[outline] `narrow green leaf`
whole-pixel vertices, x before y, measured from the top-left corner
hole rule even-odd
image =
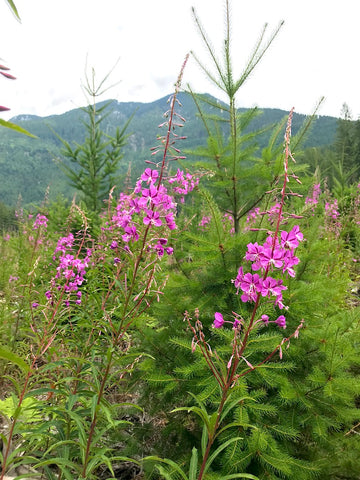
[[[14,14],[17,18],[20,22],[21,20],[19,14],[14,2],[12,1],[14,0],[6,0],[6,1]]]
[[[176,472],[180,474],[181,477],[185,480],[189,480],[185,473],[183,471],[178,464],[171,460],[170,459],[162,458],[155,456],[148,456],[143,459],[143,461],[148,461],[164,463],[172,467]]]
[[[233,427],[237,427],[250,428],[257,429],[257,427],[253,425],[245,423],[239,422],[234,422],[227,424],[227,425],[217,432],[216,437],[218,436],[226,430]]]
[[[258,477],[251,474],[243,473],[236,473],[238,474],[233,474],[222,477],[222,480],[229,480],[237,478],[244,478],[254,480],[259,480],[259,478]]]
[[[219,454],[220,453],[232,443],[239,440],[242,440],[242,437],[234,437],[236,438],[232,438],[225,442],[221,444],[209,458],[206,464],[204,471],[205,474],[206,472],[212,463]]]
[[[2,126],[13,130],[26,135],[33,138],[39,138],[37,137],[21,127],[11,122],[0,119],[0,125]]]
[[[1,346],[0,349],[0,358],[6,359],[12,363],[17,365],[20,369],[26,373],[28,373],[30,369],[29,365],[19,356],[12,352]],[[0,122],[1,124],[1,119]]]
[[[196,480],[197,475],[198,457],[198,452],[196,448],[194,447],[193,446],[192,453],[192,454],[190,462],[189,476],[189,480]]]
[[[205,424],[203,427],[203,429],[201,442],[202,456],[203,457],[204,457],[207,445],[208,439],[208,432]]]
[[[245,397],[237,398],[233,399],[230,403],[229,401],[230,397],[229,398],[226,402],[225,405],[223,412],[221,416],[220,423],[221,424],[230,411],[235,407],[241,402],[245,400],[248,400],[255,401],[254,398],[253,398],[249,396],[243,396]]]
[[[98,412],[100,407],[97,402],[98,402],[98,396],[99,395],[95,394],[92,399],[91,402],[91,418],[93,421]]]
[[[208,414],[198,407],[194,406],[190,406],[192,407],[180,407],[173,410],[170,412],[172,413],[180,411],[194,412],[196,414],[202,419],[208,430],[210,433],[210,417],[207,415]]]

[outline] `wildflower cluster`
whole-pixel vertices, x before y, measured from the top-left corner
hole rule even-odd
[[[281,205],[279,203],[275,203],[275,204],[265,211],[261,211],[260,208],[256,207],[249,212],[247,216],[245,230],[251,230],[259,221],[262,217],[266,217],[270,225],[273,225],[276,221],[278,217]]]
[[[314,211],[314,207],[318,204],[320,195],[321,195],[321,190],[320,183],[316,184],[314,184],[312,191],[311,196],[306,197],[305,202],[306,205],[310,206],[313,211]]]
[[[201,220],[198,225],[199,226],[201,230],[205,231],[208,225],[210,224],[211,220],[211,216],[203,216]]]
[[[39,214],[37,214],[33,226],[33,230],[37,230],[38,229],[42,226],[43,226],[45,230],[47,227],[48,218],[46,216]]]
[[[287,309],[283,302],[283,296],[282,292],[287,289],[281,278],[273,278],[267,274],[277,268],[284,274],[295,276],[294,266],[299,263],[299,259],[295,255],[295,250],[303,239],[303,235],[300,231],[299,226],[295,225],[290,232],[285,231],[281,231],[280,239],[269,234],[263,245],[256,243],[248,243],[245,259],[251,262],[251,271],[260,271],[262,275],[250,273],[244,273],[243,267],[239,268],[237,276],[233,281],[234,285],[237,290],[237,295],[242,290],[241,300],[244,302],[257,302],[259,297],[274,298],[274,305],[281,309]],[[285,317],[280,319],[280,323],[276,321],[281,327],[285,328]],[[267,325],[267,320],[263,322]]]
[[[177,203],[163,183],[159,183],[159,173],[156,169],[146,168],[137,183],[132,193],[128,194],[121,193],[113,215],[103,228],[104,232],[109,230],[116,239],[111,240],[110,249],[115,250],[121,249],[126,252],[131,253],[131,244],[139,240],[139,233],[143,225],[149,231],[154,229],[154,234],[148,236],[146,248],[155,252],[160,258],[165,252],[169,255],[173,254],[173,249],[167,245],[168,239],[164,237],[163,229],[156,234],[157,227],[164,227],[171,231],[177,228],[175,220]],[[173,186],[173,191],[183,196],[191,191],[198,183],[199,179],[178,169],[176,176],[168,178],[168,183]]]
[[[339,238],[341,233],[342,227],[342,222],[341,224],[339,209],[337,199],[331,199],[325,203],[325,227],[327,231],[332,233],[337,238]]]
[[[184,203],[184,196],[191,192],[199,183],[199,178],[195,177],[189,173],[183,174],[185,173],[178,168],[177,173],[174,177],[170,177],[167,181],[171,184],[176,183],[179,185],[174,187],[174,192],[181,195],[180,200],[181,203]]]
[[[326,202],[325,205],[325,209],[326,215],[334,220],[336,220],[339,216],[340,215],[338,209],[338,203],[336,199],[335,199],[331,202]]]
[[[256,242],[247,244],[247,250],[244,259],[251,262],[251,272],[245,273],[243,267],[239,268],[236,278],[232,280],[238,295],[241,290],[241,300],[245,303],[254,303],[252,315],[246,330],[246,338],[257,323],[262,322],[267,325],[269,321],[268,315],[262,315],[261,319],[255,320],[261,298],[267,298],[266,303],[270,302],[281,310],[289,308],[283,302],[283,291],[287,289],[283,282],[282,278],[275,278],[268,274],[277,270],[286,275],[295,276],[294,266],[299,263],[299,258],[295,256],[295,250],[303,239],[303,235],[298,225],[294,226],[290,231],[280,230],[280,225],[284,222],[283,209],[286,193],[287,184],[289,180],[288,169],[288,159],[292,158],[289,146],[291,133],[292,110],[289,115],[285,138],[284,180],[281,192],[281,200],[263,213],[258,209],[251,212],[248,218],[248,223],[253,222],[260,215],[267,215],[269,223],[275,225],[275,232],[269,232],[265,242],[261,245]],[[224,321],[221,313],[216,311],[213,326],[218,329],[223,326]],[[234,317],[233,328],[240,331],[244,322],[240,316],[233,312]],[[286,319],[284,315],[280,315],[275,322],[280,328],[286,328]],[[242,348],[246,346],[246,340]]]
[[[57,273],[51,282],[52,287],[59,291],[64,290],[68,297],[65,300],[65,305],[69,306],[71,298],[75,296],[75,303],[80,305],[81,303],[82,292],[78,289],[83,283],[86,272],[92,252],[91,249],[87,249],[85,258],[80,259],[78,254],[74,254],[74,236],[71,232],[68,236],[62,237],[58,240],[54,255],[52,260],[58,260],[58,265],[56,269]],[[50,290],[45,293],[48,300],[52,300],[53,295]]]
[[[235,232],[234,225],[234,221],[233,217],[229,214],[225,213],[222,218],[223,230],[230,235],[233,236]],[[210,223],[211,223],[212,217],[207,215],[204,215],[198,225],[202,231],[206,231]]]

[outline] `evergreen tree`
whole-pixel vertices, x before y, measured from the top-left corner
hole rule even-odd
[[[357,159],[359,156],[357,151],[358,147],[358,142],[356,136],[357,129],[356,128],[356,124],[352,119],[351,111],[346,103],[344,103],[341,111],[341,115],[338,121],[338,125],[336,134],[335,147],[337,165],[347,174],[347,179],[348,185],[356,180],[358,173],[359,164],[357,163]]]
[[[231,318],[234,311],[242,319],[252,314],[249,306],[241,301],[232,282],[250,244],[262,243],[268,231],[274,230],[274,216],[280,192],[279,183],[283,170],[283,147],[277,139],[285,124],[277,127],[260,158],[256,154],[256,136],[243,133],[256,111],[240,117],[236,107],[236,93],[268,48],[274,36],[263,47],[261,42],[256,46],[249,63],[238,80],[234,82],[231,64],[229,17],[229,5],[226,1],[227,34],[224,44],[224,66],[221,66],[199,21],[195,18],[214,65],[215,73],[210,71],[207,62],[199,62],[206,73],[222,91],[228,93],[228,105],[211,104],[217,113],[210,118],[199,110],[209,134],[208,145],[195,151],[201,159],[196,166],[209,173],[204,187],[200,187],[197,206],[185,205],[182,212],[183,228],[175,249],[176,262],[172,267],[164,302],[155,308],[154,316],[142,330],[141,343],[152,357],[141,364],[141,378],[146,374],[147,386],[141,383],[143,402],[152,416],[164,416],[162,433],[171,437],[171,448],[166,448],[149,424],[139,429],[147,452],[162,453],[181,463],[187,461],[183,446],[201,444],[203,456],[207,440],[199,424],[184,413],[168,413],[176,407],[189,404],[186,392],[191,391],[197,398],[187,410],[209,412],[209,420],[215,418],[220,401],[217,381],[183,321],[184,311],[196,310],[202,325],[204,337],[211,348],[216,347],[216,359],[231,358],[231,330],[212,330],[214,312],[224,312],[224,318]],[[348,478],[355,480],[358,474],[352,451],[359,451],[353,436],[346,439],[351,446],[349,456],[341,452],[344,436],[359,419],[354,399],[359,392],[356,364],[356,346],[359,339],[358,310],[351,310],[347,302],[347,291],[350,281],[347,251],[340,259],[341,241],[334,232],[334,225],[324,222],[320,204],[316,216],[299,195],[305,193],[304,188],[293,183],[286,201],[287,220],[288,228],[301,221],[307,241],[298,253],[302,263],[297,267],[297,279],[288,278],[284,297],[291,310],[287,313],[288,328],[294,330],[303,318],[306,323],[298,341],[293,342],[281,361],[274,359],[239,379],[231,397],[233,402],[220,434],[213,445],[218,453],[212,462],[210,478],[225,478],[229,473],[240,476],[241,471],[262,479],[308,479],[318,474],[322,479],[337,478],[346,464]],[[277,331],[262,329],[251,339],[243,371],[261,362],[284,337]],[[308,121],[302,130],[292,138],[291,147],[295,151],[308,127]],[[289,172],[290,179],[298,181],[298,176],[304,168],[294,165]],[[275,309],[274,316],[282,312]]]
[[[93,69],[91,84],[87,78],[86,92],[92,100],[87,107],[83,109],[88,119],[85,124],[87,135],[83,145],[77,144],[73,147],[66,141],[60,138],[64,147],[62,151],[63,156],[71,162],[74,167],[60,160],[59,165],[70,180],[70,185],[81,192],[86,207],[89,212],[98,212],[102,209],[104,200],[107,196],[109,191],[113,188],[118,180],[118,169],[120,161],[123,157],[122,150],[126,143],[127,136],[126,131],[132,117],[126,122],[122,129],[117,128],[114,136],[109,136],[102,130],[101,125],[108,114],[107,109],[109,104],[105,104],[100,107],[96,104],[96,98],[104,93],[103,85],[109,74],[100,82],[99,86],[95,86],[95,75]]]

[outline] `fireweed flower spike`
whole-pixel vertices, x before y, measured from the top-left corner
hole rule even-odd
[[[254,326],[260,322],[266,326],[273,322],[280,328],[286,329],[286,319],[284,315],[280,315],[276,320],[271,320],[268,314],[262,314],[260,319],[255,321],[256,312],[262,298],[268,303],[272,302],[274,307],[288,310],[283,301],[283,293],[287,288],[280,276],[288,275],[294,278],[295,274],[294,268],[299,262],[299,258],[295,256],[295,251],[304,238],[298,224],[288,231],[279,229],[283,219],[283,208],[285,200],[287,184],[289,180],[288,169],[288,159],[292,158],[289,145],[291,130],[292,110],[286,127],[285,142],[284,180],[281,192],[281,201],[277,203],[266,212],[270,224],[275,226],[275,232],[269,232],[263,244],[257,242],[248,244],[244,259],[250,263],[250,271],[255,271],[260,273],[244,272],[244,268],[240,265],[236,278],[232,281],[236,290],[236,294],[240,295],[241,301],[245,303],[254,303],[253,313],[245,334],[245,342],[242,343],[241,352],[245,349],[247,337]],[[225,324],[222,314],[216,311],[213,327],[220,328]],[[247,223],[251,223],[256,216],[261,214],[258,208],[251,213]],[[316,187],[314,197],[319,197],[319,186]]]

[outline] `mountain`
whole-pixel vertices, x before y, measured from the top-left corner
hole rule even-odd
[[[61,157],[61,142],[56,135],[71,143],[76,142],[80,144],[84,141],[86,114],[82,109],[75,109],[63,114],[44,117],[23,114],[10,119],[38,137],[33,139],[7,129],[0,129],[0,175],[2,182],[0,201],[14,206],[21,194],[23,204],[39,203],[43,200],[46,189],[50,185],[50,198],[55,199],[60,193],[70,197],[73,193],[67,184],[67,179],[56,164],[56,159]],[[128,130],[129,136],[120,173],[125,174],[130,163],[133,175],[138,175],[144,167],[144,161],[150,157],[150,148],[156,144],[156,138],[161,132],[157,126],[164,121],[163,114],[168,109],[167,96],[150,103],[107,101],[100,104],[108,103],[107,115],[102,124],[103,130],[110,135],[115,132],[116,127],[122,127],[130,117],[134,115]],[[178,97],[182,105],[180,114],[187,119],[181,133],[188,138],[179,147],[183,150],[190,150],[195,147],[206,143],[206,133],[201,121],[198,117],[197,109],[190,95],[182,92]],[[333,145],[337,124],[336,118],[319,115],[313,123],[312,129],[303,147],[319,147]],[[264,108],[261,115],[255,118],[251,125],[251,130],[257,130],[279,122],[289,113],[282,110]],[[295,134],[306,118],[306,115],[295,114],[293,120],[293,131]],[[270,132],[259,137],[259,149],[266,145]],[[220,102],[207,94],[203,96],[213,102]],[[215,108],[208,105],[208,114]]]

